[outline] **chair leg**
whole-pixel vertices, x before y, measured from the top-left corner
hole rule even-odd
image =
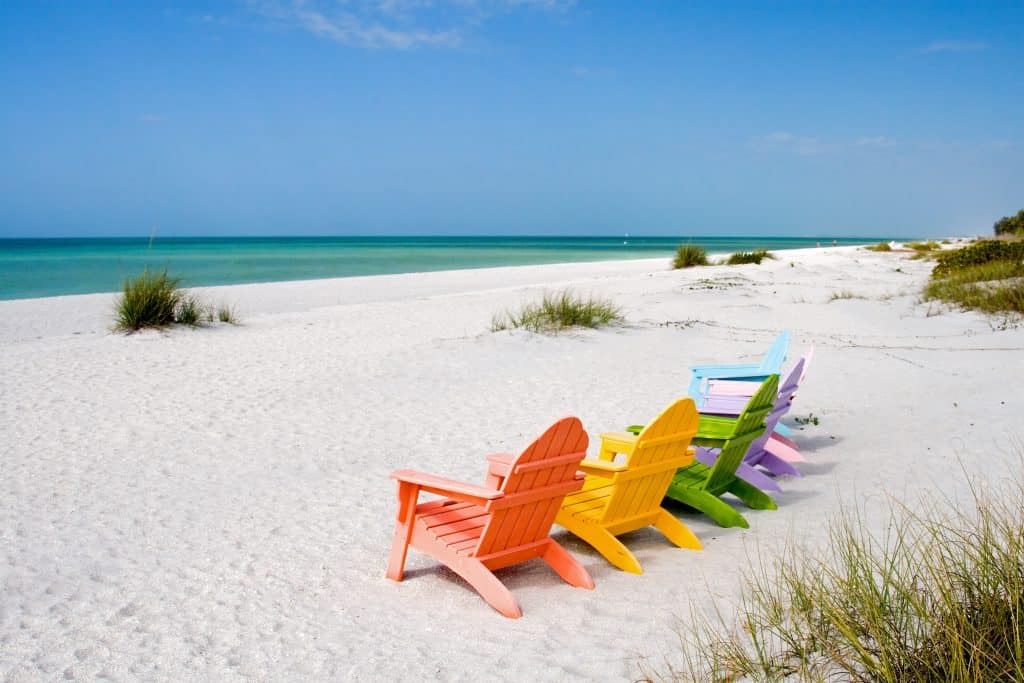
[[[736,472],[736,476],[761,490],[781,491],[781,488],[775,480],[750,465],[746,463],[741,463]]]
[[[386,577],[395,581],[401,581],[403,577],[404,565],[413,530],[419,487],[400,481],[397,493],[399,507],[393,536],[392,549],[390,554],[386,571]]]
[[[667,496],[677,501],[699,510],[710,517],[722,527],[736,527],[749,528],[749,524],[742,514],[714,495],[704,490],[680,486],[673,486],[668,489]]]
[[[509,618],[518,618],[522,616],[522,611],[511,593],[489,569],[481,563],[473,559],[459,558],[450,564],[445,562],[447,566],[464,579],[476,590],[487,603],[503,615]]]
[[[789,463],[803,462],[805,459],[799,451],[791,447],[783,441],[770,438],[765,445],[765,451]]]
[[[590,575],[582,565],[556,541],[549,539],[548,546],[541,557],[561,578],[574,587],[589,589],[593,589],[595,585]]]
[[[699,540],[690,529],[667,511],[662,508],[659,511],[658,517],[653,525],[666,536],[672,543],[679,547],[700,550],[702,546]]]
[[[773,474],[778,475],[802,476],[798,469],[790,463],[775,455],[766,452],[762,458],[759,464]]]
[[[765,449],[790,461],[802,461],[805,459],[800,452],[798,444],[791,440],[774,433],[770,435]]]
[[[765,493],[754,486],[740,479],[735,479],[729,485],[726,490],[733,494],[751,508],[761,510],[772,510],[777,509],[777,506],[772,498]]]
[[[630,551],[613,535],[604,528],[593,524],[580,523],[571,518],[563,520],[559,518],[558,523],[590,545],[613,565],[624,571],[636,574],[642,574],[642,567]]]
[[[782,436],[789,438],[792,438],[793,434],[792,430],[789,426],[779,422],[774,426],[774,431]]]

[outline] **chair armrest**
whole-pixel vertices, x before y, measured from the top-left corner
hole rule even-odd
[[[760,374],[764,374],[764,372],[759,364],[735,364],[731,365],[715,365],[693,366],[689,369],[694,373],[706,377],[729,376],[754,376]]]
[[[488,463],[488,470],[485,485],[497,490],[501,488],[505,480],[511,472],[512,466],[515,461],[516,456],[506,453],[494,453],[486,456]]]
[[[591,474],[608,477],[618,472],[626,471],[626,466],[602,460],[590,459],[583,459],[578,467],[587,474]]]
[[[438,476],[413,470],[398,470],[391,473],[391,477],[402,483],[412,484],[428,492],[477,503],[502,497],[504,494],[500,491]]]

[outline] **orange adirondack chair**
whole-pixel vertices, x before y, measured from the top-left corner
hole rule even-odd
[[[440,561],[469,582],[490,605],[507,617],[518,618],[522,613],[511,593],[493,574],[493,570],[540,557],[567,582],[576,587],[592,589],[594,584],[588,572],[563,548],[549,536],[550,528],[566,494],[581,489],[584,476],[576,470],[586,453],[588,438],[578,417],[566,417],[555,423],[517,457],[506,454],[487,455],[489,470],[485,486],[477,486],[411,470],[398,470],[390,475],[398,481],[398,514],[386,576],[396,581],[401,581],[407,550],[410,545]],[[418,504],[420,491],[448,497]]]

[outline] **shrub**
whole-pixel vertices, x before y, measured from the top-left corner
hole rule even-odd
[[[961,248],[942,252],[937,257],[938,262],[932,272],[932,278],[938,278],[971,266],[997,261],[1019,261],[1024,260],[1024,241],[1002,240],[987,239],[979,241]]]
[[[556,332],[573,327],[597,328],[605,325],[622,323],[624,319],[620,308],[610,301],[592,297],[584,298],[567,289],[557,294],[545,293],[539,303],[526,304],[517,312],[509,311],[492,317],[491,331],[498,331],[515,328],[524,328],[536,332]]]
[[[937,242],[933,240],[930,240],[926,242],[911,242],[906,244],[906,247],[918,252],[926,252],[930,251],[941,250],[941,245]]]
[[[726,262],[727,265],[750,264],[748,263],[760,264],[764,258],[775,259],[774,255],[763,249],[748,252],[737,252],[730,255]]]
[[[893,247],[887,242],[880,242],[876,244],[864,247],[864,249],[875,252],[891,252]]]
[[[181,296],[177,309],[175,317],[175,322],[193,327],[197,326],[210,317],[208,312],[196,296],[190,294]]]
[[[1021,209],[1015,216],[1003,217],[994,224],[993,228],[996,235],[1020,234],[1024,234],[1024,209]]]
[[[707,253],[705,249],[696,245],[690,244],[680,244],[677,249],[676,254],[673,260],[673,268],[678,269],[699,266],[708,265]]]
[[[217,310],[217,317],[220,322],[232,324],[232,325],[237,324],[237,317],[235,313],[234,308],[226,304],[221,304]]]
[[[197,296],[179,290],[180,278],[171,278],[165,270],[156,274],[147,269],[136,278],[127,279],[124,284],[123,292],[115,304],[114,331],[132,332],[146,327],[160,328],[176,323],[196,327],[206,322],[213,322],[215,313],[213,307],[205,305]],[[222,304],[216,312],[218,319],[233,324],[237,323],[232,307]]]
[[[1024,313],[1024,261],[994,261],[987,263],[965,267],[950,273],[944,277],[934,278],[925,286],[923,297],[924,301],[939,300],[956,305],[964,309],[974,309],[989,313]]]
[[[115,330],[129,332],[148,327],[164,327],[175,322],[176,314],[183,297],[178,287],[181,279],[169,277],[166,271],[155,273],[146,269],[136,278],[128,279],[124,282],[122,294],[115,304]]]
[[[847,513],[830,523],[825,553],[789,547],[777,561],[752,567],[745,581],[735,625],[723,615],[712,618],[696,615],[682,633],[684,671],[671,668],[651,679],[728,681],[835,680],[907,682],[946,681],[954,683],[1024,680],[1024,524],[1024,481],[1020,477],[994,491],[972,482],[973,506],[947,500],[927,505],[920,514],[891,502],[891,523],[884,535],[872,531],[857,513]]]

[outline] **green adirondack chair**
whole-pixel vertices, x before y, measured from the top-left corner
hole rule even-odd
[[[696,461],[676,471],[665,497],[685,504],[706,514],[723,527],[749,527],[749,523],[737,510],[720,498],[726,493],[731,493],[753,509],[776,509],[776,505],[770,496],[736,476],[736,472],[750,444],[764,432],[766,415],[771,411],[778,392],[779,375],[773,374],[768,377],[747,403],[742,413],[735,417],[701,414],[696,435],[692,439],[692,445],[699,448],[717,448],[721,450],[713,466],[709,467]],[[635,432],[643,426],[630,426],[627,431]]]

